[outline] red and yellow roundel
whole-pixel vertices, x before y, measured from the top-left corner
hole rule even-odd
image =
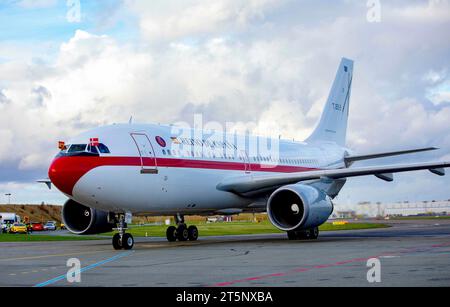
[[[166,145],[167,145],[165,140],[161,137],[160,136],[156,136],[155,139],[158,144],[162,147],[166,147]]]

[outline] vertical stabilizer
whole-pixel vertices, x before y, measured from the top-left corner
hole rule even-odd
[[[306,142],[316,142],[321,141],[334,142],[339,145],[345,146],[350,97],[353,73],[353,61],[345,58],[343,58],[340,64],[328,98],[323,112],[318,125]]]

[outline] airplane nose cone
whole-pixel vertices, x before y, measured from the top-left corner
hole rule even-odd
[[[60,191],[67,195],[72,196],[74,186],[78,180],[74,166],[71,162],[69,157],[56,157],[52,162],[49,168],[48,175],[53,185],[57,187]]]
[[[57,156],[53,161],[49,168],[48,175],[53,184],[62,192],[69,196],[73,196],[73,190],[77,182],[87,173],[96,167],[101,165],[100,161],[94,157],[90,158],[91,157],[75,156]]]

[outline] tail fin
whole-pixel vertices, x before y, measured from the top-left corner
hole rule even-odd
[[[306,141],[309,142],[325,141],[334,142],[344,147],[346,141],[347,119],[348,121],[349,108],[353,71],[353,61],[345,58],[342,58],[341,62],[323,112],[319,124],[311,135]]]

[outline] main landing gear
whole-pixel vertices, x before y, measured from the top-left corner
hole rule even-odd
[[[319,228],[317,227],[316,227],[308,229],[288,231],[287,234],[289,240],[314,240],[318,238],[319,234]]]
[[[173,242],[177,240],[181,241],[185,241],[189,240],[192,241],[196,241],[198,238],[198,230],[196,226],[189,226],[188,228],[184,221],[184,216],[180,215],[176,215],[175,218],[176,224],[177,222],[177,227],[173,226],[168,227],[166,233],[167,240],[170,242]]]
[[[123,249],[127,250],[131,250],[133,248],[134,244],[134,239],[132,235],[128,233],[124,233],[127,228],[127,224],[125,222],[125,215],[119,213],[117,227],[118,233],[117,233],[113,236],[112,243],[114,249],[117,250]]]

